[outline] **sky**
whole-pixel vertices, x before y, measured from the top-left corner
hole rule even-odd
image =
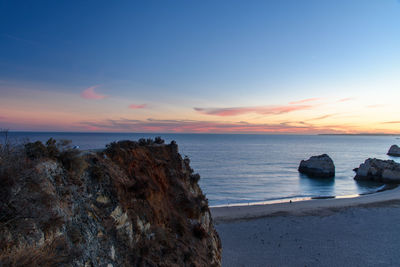
[[[232,133],[282,133],[295,134],[346,133],[385,133],[400,134],[400,0],[265,0],[261,1],[225,0],[93,1],[37,1],[0,0],[0,128],[15,131],[143,132]]]

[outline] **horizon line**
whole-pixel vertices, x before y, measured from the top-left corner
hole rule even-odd
[[[161,134],[159,135],[166,134],[170,135],[173,134],[187,134],[210,135],[311,135],[309,136],[318,135],[358,135],[358,136],[362,135],[367,136],[365,135],[376,136],[400,136],[400,133],[383,133],[379,132],[373,133],[367,133],[363,132],[357,133],[303,133],[281,132],[267,132],[263,133],[257,132],[251,132],[247,133],[239,132],[229,132],[223,133],[219,132],[210,132],[206,133],[202,132],[201,133],[197,132],[111,132],[89,131],[47,131],[25,130],[18,130],[2,129],[0,133],[6,130],[10,133],[59,133],[96,134],[150,134],[154,135]]]

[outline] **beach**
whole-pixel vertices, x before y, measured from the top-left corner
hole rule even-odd
[[[400,187],[374,194],[365,195],[353,198],[323,199],[262,205],[211,208],[216,227],[222,241],[223,251],[222,266],[396,266],[400,260],[398,250],[400,243],[400,229],[397,224],[400,219]]]

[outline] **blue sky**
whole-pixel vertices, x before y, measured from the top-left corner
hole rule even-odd
[[[383,105],[399,95],[400,59],[400,2],[395,0],[278,1],[28,1],[8,1],[0,0],[0,93],[8,97],[2,100],[20,107],[13,114],[9,107],[3,125],[28,130],[37,128],[17,121],[27,103],[33,113],[39,105],[42,112],[54,110],[46,101],[52,101],[61,109],[71,104],[63,102],[62,94],[79,97],[84,90],[94,87],[95,92],[108,97],[94,99],[102,104],[75,103],[84,121],[87,116],[98,121],[124,118],[142,120],[150,118],[209,121],[221,122],[221,118],[199,114],[194,108],[223,108],[268,107],[305,99],[318,98],[328,100],[350,98],[356,103],[342,108],[346,113],[355,116],[353,123],[365,127],[365,112],[351,109],[356,105]],[[128,101],[137,106],[146,106],[148,110],[136,110],[137,114],[110,112],[109,118],[103,115],[94,116],[102,106],[111,111]],[[262,118],[250,111],[244,121],[251,123],[279,123],[279,118],[266,116]],[[308,116],[327,115],[317,108],[313,114],[297,114],[294,120],[303,120]],[[46,129],[59,129],[50,122],[40,124]],[[75,124],[70,130],[79,130],[79,119],[73,114]],[[243,119],[229,116],[222,118],[230,123]],[[33,104],[31,95],[41,95],[45,100],[35,99]],[[376,97],[376,91],[382,92],[382,99]],[[389,130],[396,131],[398,125],[392,125]],[[389,114],[391,110],[385,109],[381,114]],[[392,121],[397,120],[391,114],[388,119]],[[291,118],[284,117],[281,123]]]

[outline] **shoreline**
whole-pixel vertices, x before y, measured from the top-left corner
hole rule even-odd
[[[374,206],[396,202],[400,202],[400,187],[395,185],[394,189],[391,185],[386,185],[384,188],[376,192],[362,195],[342,196],[338,196],[330,198],[314,198],[300,199],[297,201],[281,201],[273,203],[258,202],[252,204],[248,203],[225,206],[214,206],[210,208],[213,219],[216,223],[237,221],[242,220],[251,220],[266,217],[296,215],[294,216],[313,215],[326,215],[339,210],[359,206]]]
[[[364,193],[348,195],[335,196],[335,195],[318,196],[310,197],[304,197],[282,198],[263,201],[247,202],[230,203],[226,204],[214,205],[210,206],[210,208],[234,207],[245,206],[266,205],[282,203],[290,203],[302,201],[316,200],[325,199],[331,199],[350,198],[354,198],[366,195],[375,194],[377,193],[395,189],[400,185],[397,184],[384,184],[375,191],[368,192]]]

